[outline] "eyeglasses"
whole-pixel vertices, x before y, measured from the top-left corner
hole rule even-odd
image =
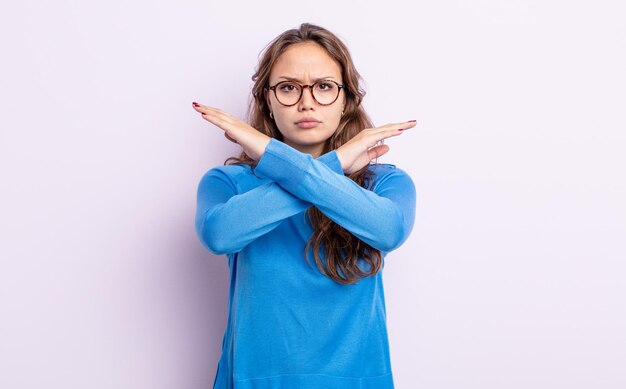
[[[314,100],[321,105],[331,105],[337,100],[340,92],[345,86],[334,81],[330,80],[320,80],[311,85],[303,85],[293,81],[284,81],[280,82],[275,85],[267,88],[274,91],[275,96],[279,103],[285,106],[292,106],[298,103],[302,96],[304,88],[309,87]]]

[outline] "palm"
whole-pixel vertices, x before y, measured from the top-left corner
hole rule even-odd
[[[416,123],[412,121],[408,122],[389,124],[375,128],[364,129],[354,137],[337,149],[337,154],[341,162],[344,173],[352,173],[359,170],[370,163],[370,161],[388,152],[389,146],[379,143],[385,139],[403,134],[403,129],[413,128]]]
[[[202,114],[204,119],[215,125],[223,130],[225,137],[231,141],[239,144],[247,155],[254,160],[259,160],[270,140],[270,137],[256,130],[245,122],[230,115],[220,109],[194,104],[194,109]]]

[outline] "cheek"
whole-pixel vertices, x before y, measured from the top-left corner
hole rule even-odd
[[[274,109],[274,121],[280,132],[284,134],[286,130],[287,131],[291,131],[291,122],[292,122],[290,113],[282,109]]]
[[[284,108],[286,107],[280,107],[280,108],[275,106],[274,109],[274,117],[276,122],[279,123],[285,123],[289,122],[289,119],[292,115],[289,111]]]
[[[342,116],[343,107],[342,105],[338,105],[337,108],[334,108],[331,115],[333,120],[334,121],[338,122],[341,120]]]

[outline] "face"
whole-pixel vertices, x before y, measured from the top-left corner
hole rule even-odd
[[[330,105],[320,105],[313,98],[310,88],[304,88],[300,101],[292,106],[285,106],[278,102],[273,90],[266,90],[266,97],[275,122],[284,139],[285,143],[298,150],[312,155],[316,158],[322,153],[326,140],[337,130],[345,105],[345,94],[342,88],[336,101]],[[322,46],[314,42],[304,42],[290,45],[276,61],[270,72],[269,83],[271,87],[284,80],[295,80],[301,84],[310,85],[320,79],[336,81],[339,85],[343,83],[340,64],[331,57]],[[304,119],[310,119],[314,123],[297,123]]]

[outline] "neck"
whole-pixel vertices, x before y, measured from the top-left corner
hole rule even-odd
[[[296,145],[292,144],[287,141],[285,141],[286,144],[303,153],[306,153],[311,155],[315,159],[322,155],[322,152],[324,148],[324,145]]]

